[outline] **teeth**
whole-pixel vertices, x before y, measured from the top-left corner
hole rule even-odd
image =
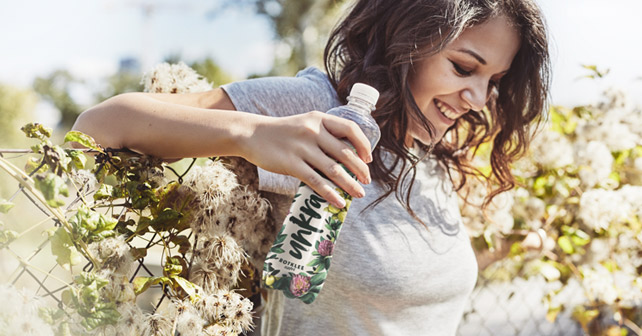
[[[440,102],[441,101],[436,100],[436,105],[442,114],[448,118],[449,119],[454,120],[458,118],[458,114],[447,107]]]

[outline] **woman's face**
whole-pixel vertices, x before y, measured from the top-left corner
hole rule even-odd
[[[418,106],[423,114],[434,127],[434,140],[418,120],[410,123],[405,145],[411,146],[414,138],[427,145],[433,142],[438,143],[446,132],[458,118],[470,111],[482,111],[493,89],[508,70],[520,46],[520,35],[504,16],[499,16],[466,30],[455,40],[438,53],[414,63],[409,78],[410,89]]]

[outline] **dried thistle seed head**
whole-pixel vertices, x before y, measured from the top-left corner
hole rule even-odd
[[[88,247],[91,254],[96,257],[101,264],[101,269],[122,275],[130,276],[134,261],[133,257],[130,252],[130,248],[126,241],[125,235],[120,235],[122,236],[106,238],[97,242],[91,243]]]
[[[184,178],[184,184],[191,188],[200,196],[201,202],[203,207],[213,206],[217,206],[227,197],[231,194],[232,190],[238,187],[238,183],[235,175],[220,162],[210,160],[203,166],[197,166],[193,167]]]
[[[11,285],[0,284],[0,296],[5,304],[0,305],[0,324],[4,326],[0,332],[4,335],[53,335],[52,327],[47,324],[39,317],[38,313],[41,306],[41,300],[32,293],[26,290],[19,290]]]
[[[145,92],[164,93],[178,93],[201,92],[207,91],[212,88],[211,84],[190,67],[180,61],[178,64],[163,63],[158,65],[150,72],[144,75],[142,80]]]
[[[159,314],[149,314],[145,316],[145,317],[141,335],[146,336],[173,336],[171,333],[173,326],[173,322],[167,317],[163,315]]]

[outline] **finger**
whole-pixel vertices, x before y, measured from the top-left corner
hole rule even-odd
[[[300,168],[303,173],[301,181],[311,188],[319,195],[334,206],[340,209],[345,207],[346,203],[345,201],[334,188],[336,187],[308,165],[303,163],[303,167]]]
[[[365,196],[365,192],[362,186],[353,178],[346,171],[343,166],[328,156],[320,150],[313,155],[308,157],[306,161],[309,165],[319,170],[324,176],[326,178],[330,180],[337,186],[352,196],[358,198]]]
[[[364,162],[368,163],[372,161],[370,142],[363,132],[355,122],[337,117],[328,115],[328,118],[325,118],[323,123],[326,130],[337,138],[341,139],[345,138],[355,149],[358,155]]]
[[[369,184],[371,180],[369,169],[366,163],[360,159],[351,147],[343,141],[337,139],[328,133],[329,136],[321,137],[319,144],[322,150],[337,161],[345,165],[349,171],[356,175],[359,181],[364,184]]]

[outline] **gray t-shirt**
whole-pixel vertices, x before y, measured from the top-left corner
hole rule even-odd
[[[336,245],[325,284],[317,299],[309,305],[295,299],[287,299],[280,292],[270,290],[262,323],[262,335],[432,335],[455,335],[466,302],[475,284],[477,276],[476,260],[460,216],[456,194],[444,168],[434,159],[428,158],[418,164],[416,177],[411,194],[411,207],[427,227],[413,219],[393,194],[374,207],[361,211],[385,191],[376,181],[364,187],[367,197],[353,200]],[[341,104],[325,73],[309,67],[294,78],[263,78],[228,84],[223,87],[238,110],[272,116],[284,116],[307,112],[312,110],[325,111]],[[297,182],[284,182],[264,171],[260,175],[260,189],[294,194]],[[385,153],[384,162],[392,162],[393,154]],[[421,150],[414,148],[415,154],[421,157]]]

